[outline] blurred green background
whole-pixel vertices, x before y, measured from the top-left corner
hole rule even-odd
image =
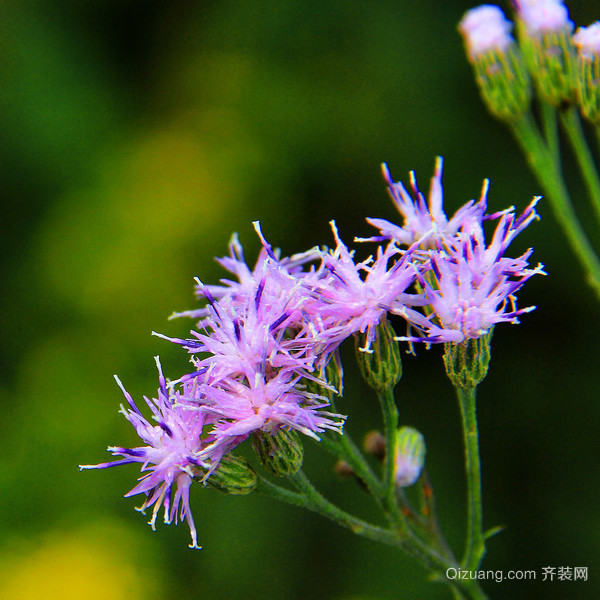
[[[4,0],[0,5],[0,158],[2,302],[0,348],[0,599],[187,600],[198,598],[378,600],[450,598],[444,586],[425,582],[425,572],[409,558],[344,531],[316,516],[258,497],[225,497],[197,486],[191,499],[203,551],[189,551],[187,526],[150,528],[134,509],[141,499],[122,499],[139,474],[136,467],[79,473],[77,464],[107,461],[106,445],[136,445],[134,432],[117,411],[122,398],[112,376],[117,372],[134,398],[156,391],[154,355],[160,354],[166,374],[175,377],[187,367],[186,354],[149,334],[185,335],[192,323],[166,320],[170,312],[194,307],[193,276],[212,283],[222,275],[212,257],[225,255],[230,234],[237,230],[251,262],[260,246],[249,222],[258,218],[269,241],[289,254],[332,241],[328,221],[335,218],[345,241],[369,233],[365,216],[398,219],[382,182],[379,166],[385,160],[398,180],[415,168],[422,189],[427,189],[436,154],[445,157],[445,200],[448,213],[478,194],[484,177],[491,178],[490,208],[524,207],[539,190],[505,128],[489,117],[479,99],[455,26],[473,2],[444,0],[164,1],[140,0]],[[485,523],[507,528],[489,542],[485,569],[536,569],[538,582],[484,583],[492,598],[600,598],[598,494],[600,411],[598,377],[599,309],[547,205],[541,201],[541,219],[516,241],[513,254],[533,244],[550,276],[533,279],[521,293],[521,304],[539,306],[519,327],[497,327],[491,370],[479,393]],[[398,390],[402,420],[424,432],[442,523],[459,553],[465,514],[460,430],[453,392],[442,372],[439,348],[406,357],[404,378]],[[336,479],[329,456],[309,443],[305,467],[318,487],[333,499],[364,518],[376,518],[369,501],[355,483]],[[348,353],[345,410],[351,416],[347,428],[358,439],[379,423],[375,402],[352,368]],[[540,582],[542,567],[589,566],[589,582]],[[571,159],[565,159],[567,175],[590,235],[600,240]],[[587,25],[600,16],[593,2],[574,0],[568,4],[576,24]]]

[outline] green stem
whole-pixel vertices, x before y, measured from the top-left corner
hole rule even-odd
[[[426,469],[424,468],[418,483],[422,509],[425,511],[425,516],[428,527],[440,549],[446,556],[453,557],[453,555],[449,545],[443,534],[438,520],[434,497],[433,488]]]
[[[570,245],[586,271],[589,283],[600,298],[600,263],[579,222],[573,208],[565,185],[557,165],[553,163],[553,158],[532,120],[531,115],[527,114],[521,119],[511,123],[511,129],[517,141],[520,145],[531,168],[539,181],[560,225],[563,229]]]
[[[465,449],[465,459],[467,482],[467,535],[465,553],[461,565],[465,569],[475,571],[479,566],[485,553],[485,539],[483,531],[482,522],[481,472],[479,451],[478,430],[476,412],[476,386],[467,387],[455,386],[460,408]]]
[[[407,544],[393,531],[373,525],[350,514],[333,504],[322,495],[312,484],[301,469],[296,475],[290,478],[294,484],[301,493],[307,500],[308,504],[307,508],[324,516],[357,534],[370,539],[401,548],[408,551]]]
[[[338,458],[344,460],[352,469],[354,473],[365,485],[368,491],[380,505],[383,500],[384,494],[383,486],[372,470],[364,457],[358,448],[351,439],[345,430],[343,435],[323,435],[319,444]]]
[[[556,110],[550,103],[542,103],[541,109],[542,115],[542,121],[544,129],[545,138],[548,149],[551,155],[556,169],[560,164],[560,152],[557,121],[556,116]]]
[[[465,600],[465,596],[456,588],[451,588],[451,591],[455,600]]]
[[[487,598],[475,580],[458,581],[446,578],[445,574],[448,569],[458,569],[458,565],[453,561],[439,555],[412,537],[405,539],[396,531],[383,528],[369,523],[350,514],[331,503],[315,488],[302,471],[290,478],[300,492],[294,492],[273,483],[259,475],[257,491],[270,497],[295,506],[304,508],[321,515],[363,537],[395,547],[410,554],[417,559],[435,575],[437,579],[446,583],[453,589],[460,590],[459,598],[468,598],[474,600],[483,600]]]
[[[572,106],[566,110],[560,112],[561,122],[567,134],[585,181],[592,203],[597,218],[600,220],[600,181],[592,155],[589,148],[582,128],[580,119],[576,108]]]
[[[386,442],[386,453],[384,463],[383,487],[385,503],[387,507],[388,514],[401,532],[407,528],[405,519],[398,505],[396,494],[395,472],[396,468],[395,460],[396,456],[397,436],[399,416],[394,397],[393,388],[379,390],[377,393],[381,406],[384,425],[384,434]]]

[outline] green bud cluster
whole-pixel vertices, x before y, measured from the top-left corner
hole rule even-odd
[[[600,60],[598,56],[591,57],[580,55],[577,68],[577,91],[578,101],[583,115],[597,126],[600,126]]]
[[[289,477],[297,473],[303,465],[303,445],[296,431],[281,429],[271,433],[259,431],[254,434],[252,439],[253,447],[257,454],[263,466],[273,474],[279,477]]]
[[[335,406],[336,398],[342,395],[343,389],[343,369],[340,357],[335,352],[326,365],[320,377],[325,380],[333,389],[329,389],[309,381],[309,388],[316,393],[327,398],[331,405]]]
[[[476,79],[483,101],[493,115],[504,121],[516,121],[528,110],[531,99],[531,89],[529,77],[518,48],[513,44],[511,48],[505,51],[492,50],[480,55],[472,62]]]
[[[490,358],[490,345],[493,328],[488,333],[478,338],[470,339],[458,344],[448,343],[444,344],[444,351],[443,359],[447,375],[455,387],[468,388],[474,388],[486,377]]]
[[[523,24],[518,21],[519,40],[524,59],[535,85],[538,94],[541,100],[549,103],[556,107],[561,107],[576,102],[577,79],[576,74],[576,52],[571,33],[567,30],[560,32],[545,33],[538,37],[528,35]]]
[[[365,343],[365,334],[355,335],[356,353],[359,368],[363,377],[369,386],[379,392],[393,389],[400,380],[402,373],[402,365],[399,345],[395,338],[396,334],[388,320],[384,318],[377,327],[377,335],[368,352],[363,350]]]
[[[251,493],[256,488],[257,482],[257,475],[255,471],[246,459],[229,454],[220,461],[219,465],[206,481],[207,487],[226,493],[236,495],[245,495]]]

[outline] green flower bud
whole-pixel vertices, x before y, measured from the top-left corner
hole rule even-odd
[[[470,338],[459,344],[445,343],[444,347],[445,351],[443,357],[447,375],[455,387],[468,388],[476,387],[486,376],[490,359],[490,345],[493,329],[490,329],[488,333],[478,338]]]
[[[519,39],[525,62],[533,80],[538,94],[542,100],[551,104],[557,108],[576,101],[576,54],[570,30],[567,28],[560,30],[544,32],[538,35],[531,35],[527,33],[527,28],[522,22],[518,20]]]
[[[331,357],[324,368],[320,373],[319,378],[328,384],[330,388],[325,387],[314,381],[308,380],[306,382],[307,391],[317,395],[325,397],[329,402],[331,406],[335,408],[336,399],[342,395],[343,389],[343,369],[339,355],[336,351]]]
[[[600,125],[600,22],[597,22],[588,27],[580,27],[572,37],[578,53],[577,68],[577,93],[582,114],[596,125]]]
[[[404,426],[397,431],[397,436],[395,458],[395,481],[396,487],[407,487],[413,485],[418,480],[425,462],[425,458],[426,448],[424,439],[421,433],[412,427]]]
[[[245,495],[251,493],[255,488],[257,484],[257,474],[246,459],[229,454],[220,461],[219,465],[206,481],[206,486],[225,493],[237,495]]]
[[[472,65],[482,98],[492,114],[501,120],[510,121],[518,120],[528,109],[531,97],[529,78],[516,43],[510,34],[512,23],[507,20],[499,7],[491,5],[483,5],[466,12],[458,26],[459,31],[463,37],[468,60]]]
[[[280,477],[290,477],[299,471],[303,463],[303,445],[296,431],[281,429],[273,433],[269,433],[260,431],[255,433],[252,439],[253,446],[263,465],[273,474]]]
[[[402,374],[402,365],[399,345],[395,338],[396,334],[388,320],[384,317],[377,327],[377,334],[368,351],[365,350],[367,341],[365,334],[356,334],[355,339],[357,360],[362,375],[369,386],[379,392],[393,389],[400,379]]]
[[[514,44],[505,50],[491,50],[478,56],[472,63],[476,79],[482,98],[488,109],[494,116],[504,121],[516,121],[528,110],[531,99],[531,90],[529,78],[520,53]]]
[[[593,123],[597,126],[600,125],[600,57],[587,57],[581,56],[579,60],[577,84],[578,99],[582,114]]]

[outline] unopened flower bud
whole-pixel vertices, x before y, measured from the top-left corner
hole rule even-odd
[[[340,477],[345,478],[349,478],[355,475],[354,471],[350,465],[346,461],[339,459],[335,466],[335,471]]]
[[[397,437],[395,459],[395,481],[396,487],[407,487],[413,485],[418,479],[424,466],[426,449],[424,439],[421,433],[412,427],[403,426],[397,432]]]
[[[385,457],[386,451],[386,441],[381,432],[373,430],[373,431],[368,432],[364,439],[363,445],[364,451],[382,461]]]
[[[361,372],[368,385],[379,392],[393,389],[400,379],[402,374],[402,365],[400,351],[395,332],[388,320],[384,317],[377,327],[377,334],[368,351],[364,351],[364,335],[355,335],[357,361]]]
[[[257,474],[246,459],[229,454],[221,459],[219,465],[206,481],[206,485],[209,487],[225,493],[237,495],[245,495],[251,493],[255,488],[257,484]]]
[[[574,24],[569,18],[567,9],[560,0],[515,0],[517,12],[517,28],[521,47],[525,61],[541,99],[557,107],[573,102],[576,97],[576,78],[575,74],[576,58],[572,35]]]
[[[600,126],[600,20],[588,27],[580,27],[573,36],[573,40],[578,52],[577,77],[577,91],[579,104],[583,115],[595,124]]]
[[[493,115],[502,120],[517,120],[528,110],[531,94],[528,76],[519,51],[510,33],[512,25],[497,6],[483,5],[466,12],[459,25],[459,31],[464,38],[467,56],[474,69],[476,80],[485,104]]]
[[[317,380],[306,379],[306,388],[308,392],[326,399],[333,408],[338,398],[342,396],[343,390],[343,369],[339,355],[336,351],[330,358],[324,368],[322,368]]]
[[[469,338],[461,343],[444,343],[445,351],[443,357],[447,375],[455,387],[468,388],[475,387],[486,377],[490,358],[490,344],[493,329],[479,338]]]
[[[252,438],[253,446],[263,465],[273,474],[280,477],[289,477],[297,473],[302,466],[303,460],[303,446],[299,437],[295,431],[291,430],[280,429],[272,433],[257,431]]]

